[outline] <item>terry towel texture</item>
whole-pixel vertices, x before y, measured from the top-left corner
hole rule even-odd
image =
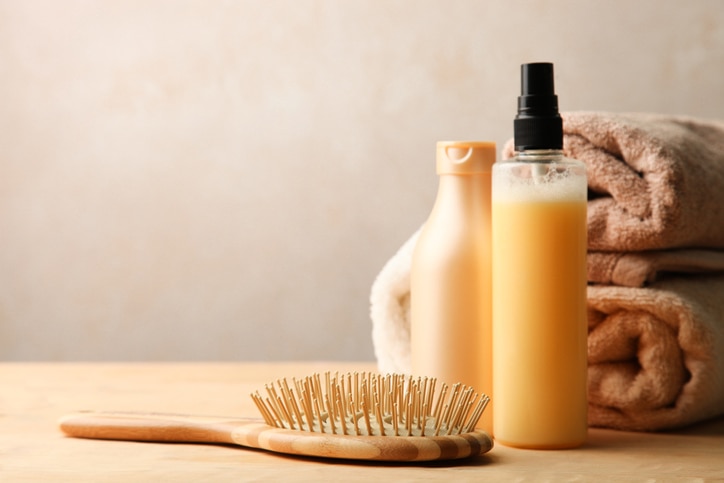
[[[588,362],[589,424],[599,426],[635,430],[652,430],[679,427],[722,414],[724,409],[724,275],[684,276],[663,279],[648,288],[607,286],[588,286]]]
[[[589,283],[639,287],[655,281],[668,273],[700,273],[724,271],[724,251],[692,249],[677,249],[640,252],[589,252],[587,258],[587,275]]]
[[[589,421],[589,425],[634,430],[656,430],[679,427],[724,413],[724,123],[646,114],[566,113],[564,117],[564,153],[587,164],[589,188],[588,217],[589,243],[588,270]],[[371,299],[372,336],[379,367],[382,372],[410,372],[409,272],[418,230],[385,265],[372,286]],[[503,149],[503,157],[512,155],[512,142]]]
[[[640,114],[622,115],[580,112],[564,115],[564,152],[570,156],[587,164],[589,189],[588,220],[589,249],[599,251],[635,251],[683,247],[724,248],[724,203],[722,198],[724,186],[724,123],[692,119]],[[503,158],[512,155],[512,143],[504,147]]]

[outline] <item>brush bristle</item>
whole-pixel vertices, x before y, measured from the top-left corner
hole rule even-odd
[[[488,395],[475,393],[473,388],[460,384],[455,384],[450,388],[444,383],[437,389],[437,380],[433,378],[405,376],[397,374],[351,373],[341,375],[328,372],[322,376],[315,374],[300,380],[294,378],[290,381],[283,379],[266,385],[267,396],[263,397],[258,391],[251,396],[267,424],[274,427],[330,434],[382,436],[444,436],[468,433],[474,430],[489,400]]]

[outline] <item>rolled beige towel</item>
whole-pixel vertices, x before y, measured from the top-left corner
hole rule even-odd
[[[724,296],[724,274],[673,277],[661,280],[646,288],[607,286],[589,286],[588,294],[589,425],[631,430],[660,430],[680,427],[724,414]]]
[[[410,329],[410,271],[413,252],[421,230],[417,230],[402,246],[398,251],[385,265],[373,283],[370,298],[370,313],[373,325],[372,330],[373,345],[380,372],[385,373],[400,373],[411,374]]]

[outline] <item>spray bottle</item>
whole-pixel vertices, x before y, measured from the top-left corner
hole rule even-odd
[[[585,441],[587,432],[587,321],[586,316],[587,185],[585,164],[563,156],[562,122],[554,89],[553,65],[547,62],[522,65],[522,92],[518,100],[518,114],[514,122],[516,156],[494,165],[492,180],[493,309],[494,424],[496,440],[507,445],[526,448],[565,448],[579,446]]]

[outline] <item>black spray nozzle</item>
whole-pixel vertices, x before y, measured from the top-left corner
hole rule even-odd
[[[521,65],[521,95],[526,96],[530,95],[555,96],[553,67],[553,63],[532,63]]]
[[[521,94],[518,98],[518,113],[514,122],[514,139],[516,151],[535,149],[562,149],[562,122],[558,109],[558,104],[554,86],[553,63],[531,63],[521,65]]]

